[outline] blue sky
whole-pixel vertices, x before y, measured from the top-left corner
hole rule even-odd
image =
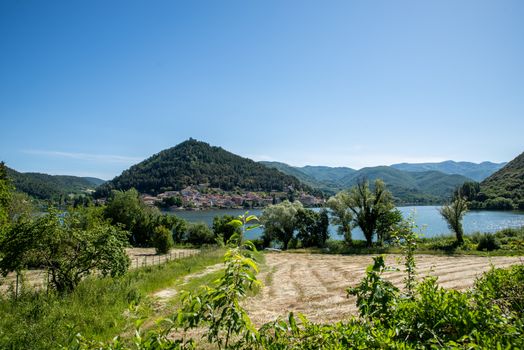
[[[512,1],[287,1],[28,1],[0,1],[0,159],[17,170],[111,178],[134,163],[192,137],[256,160],[278,160],[294,165],[321,165],[359,167],[406,162],[440,161],[448,159],[472,161],[508,161],[523,151],[524,125],[524,1]]]

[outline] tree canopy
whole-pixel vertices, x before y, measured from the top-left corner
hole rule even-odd
[[[31,265],[46,269],[50,275],[50,284],[60,293],[68,292],[74,289],[83,278],[89,275],[95,270],[102,275],[120,276],[126,272],[129,266],[129,259],[125,251],[127,244],[127,232],[103,220],[101,215],[96,208],[85,208],[77,210],[70,209],[67,213],[61,213],[56,210],[52,209],[46,214],[33,221],[26,219],[19,220],[7,233],[2,241],[1,248],[2,257],[0,261],[0,270],[4,275],[12,271],[20,271]]]
[[[304,210],[301,203],[297,201],[294,202],[284,201],[281,203],[269,206],[265,208],[261,217],[261,221],[264,226],[264,232],[263,236],[264,244],[268,246],[270,245],[271,241],[276,240],[282,242],[284,251],[288,249],[289,243],[294,236],[294,232],[297,227],[297,215],[300,210]]]
[[[455,199],[451,204],[440,207],[440,213],[447,223],[449,227],[456,235],[457,242],[462,245],[463,241],[463,236],[464,234],[462,224],[462,220],[464,216],[468,209],[466,199],[459,195]]]

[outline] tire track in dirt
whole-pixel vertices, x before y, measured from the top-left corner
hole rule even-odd
[[[262,281],[267,280],[259,294],[243,303],[253,321],[258,325],[271,321],[280,316],[285,318],[290,311],[304,313],[311,321],[326,322],[340,321],[358,313],[355,305],[356,297],[346,298],[346,288],[357,285],[365,274],[366,267],[371,264],[373,255],[346,256],[338,255],[276,253],[267,253],[266,258],[267,269],[257,277]],[[417,278],[421,279],[429,275],[439,277],[438,282],[442,287],[462,290],[471,287],[478,276],[491,268],[491,264],[497,267],[506,267],[523,262],[522,257],[437,256],[429,255],[416,255]],[[401,269],[395,272],[385,272],[384,277],[399,287],[403,286],[404,275],[401,255],[386,255],[386,264]]]

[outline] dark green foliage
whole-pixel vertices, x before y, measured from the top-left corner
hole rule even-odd
[[[173,237],[171,231],[163,226],[159,226],[154,229],[153,241],[153,245],[156,249],[157,254],[165,254],[169,252],[169,251],[174,245]]]
[[[189,223],[187,227],[187,232],[183,242],[189,243],[193,245],[198,246],[205,244],[212,244],[216,242],[216,238],[211,229],[203,222],[197,223]]]
[[[178,196],[173,196],[171,197],[163,198],[161,202],[158,204],[156,204],[162,208],[167,208],[175,206],[176,207],[181,207],[183,203],[181,198]]]
[[[524,201],[524,153],[522,153],[495,173],[480,183],[480,190],[475,198],[473,198],[474,203],[473,208],[507,210],[517,209],[522,201]]]
[[[484,250],[491,251],[498,249],[500,249],[500,243],[498,242],[496,237],[492,234],[483,234],[479,239],[478,244],[476,249],[480,251]]]
[[[231,222],[237,218],[233,216],[228,214],[221,216],[214,216],[212,228],[215,236],[220,237],[224,243],[227,243],[229,240],[235,233],[241,235],[241,228],[237,225]]]
[[[465,198],[468,201],[475,201],[480,191],[480,184],[477,182],[473,182],[469,181],[464,183],[461,187],[457,188],[454,193],[454,198],[461,197]]]
[[[186,224],[184,220],[174,215],[162,214],[155,208],[148,207],[140,200],[138,192],[134,189],[126,191],[113,191],[108,199],[107,205],[104,209],[104,216],[108,219],[115,225],[120,225],[125,229],[130,232],[130,243],[136,246],[149,246],[153,244],[152,242],[154,229],[158,226],[163,226],[171,231],[173,238],[176,243],[181,243],[186,230]]]
[[[8,231],[1,244],[1,251],[0,270],[5,275],[12,271],[20,271],[26,268],[31,263],[46,269],[50,275],[50,283],[59,293],[71,292],[81,280],[95,271],[99,272],[102,276],[121,276],[126,272],[129,266],[129,259],[125,251],[127,243],[127,233],[119,228],[111,225],[101,219],[101,215],[96,208],[87,208],[80,210],[71,210],[62,214],[54,210],[34,221],[21,220]]]
[[[70,194],[84,194],[95,189],[99,184],[105,181],[93,178],[85,178],[73,176],[57,175],[51,175],[39,173],[21,173],[8,168],[7,171],[17,191],[25,193],[35,198],[45,200],[49,200],[58,202],[66,200]]]
[[[326,209],[324,209],[318,213],[309,209],[303,209],[297,212],[297,225],[298,231],[296,238],[301,242],[301,246],[305,248],[310,247],[324,247],[329,236],[328,232],[329,220]]]
[[[9,220],[9,209],[11,205],[12,193],[12,186],[7,174],[7,168],[3,162],[0,162],[0,240],[2,236],[2,231],[4,227],[8,224]]]
[[[498,210],[511,210],[515,209],[515,206],[513,200],[509,198],[497,197],[495,198],[491,198],[487,199],[484,203],[484,207],[485,209]]]
[[[274,169],[270,169],[249,159],[241,157],[226,151],[219,147],[213,147],[206,143],[190,139],[172,148],[167,149],[126,170],[119,176],[97,188],[96,195],[100,197],[108,196],[113,189],[125,190],[136,188],[139,192],[155,194],[169,190],[180,190],[191,185],[207,184],[211,187],[229,191],[238,188],[251,191],[287,191],[289,186],[297,190],[309,190],[311,189],[292,176],[285,175]]]

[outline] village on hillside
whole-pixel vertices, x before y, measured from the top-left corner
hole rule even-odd
[[[152,206],[156,206],[174,209],[192,209],[196,210],[214,208],[249,208],[264,207],[270,205],[279,203],[285,200],[297,200],[307,207],[321,206],[325,200],[303,192],[288,191],[290,192],[275,191],[269,192],[247,192],[239,190],[233,192],[229,192],[216,188],[210,188],[205,185],[199,185],[197,186],[189,186],[179,191],[167,191],[154,195],[143,194],[141,198],[145,204]]]

